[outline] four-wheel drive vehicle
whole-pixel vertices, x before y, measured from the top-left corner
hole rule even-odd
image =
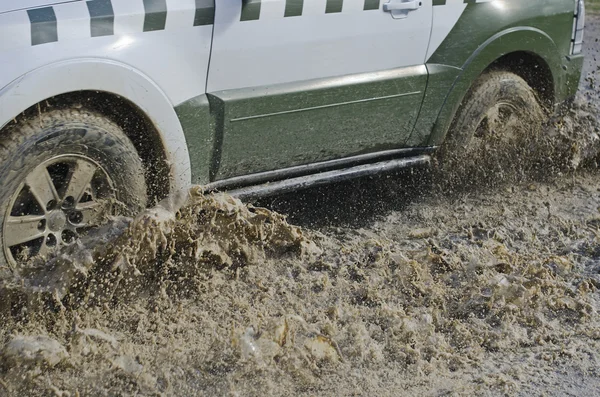
[[[73,243],[86,229],[98,223],[103,202],[121,202],[129,212],[139,211],[151,200],[194,183],[247,195],[296,188],[385,170],[427,163],[432,152],[446,140],[454,151],[467,150],[469,141],[486,126],[497,128],[506,118],[528,124],[575,94],[581,74],[584,15],[584,0],[70,0],[0,0],[0,269],[17,272],[21,261]]]

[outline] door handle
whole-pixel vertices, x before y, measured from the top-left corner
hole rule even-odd
[[[392,0],[388,3],[383,3],[383,11],[387,12],[398,11],[411,11],[419,9],[422,5],[422,1],[418,0],[404,2],[400,0]]]

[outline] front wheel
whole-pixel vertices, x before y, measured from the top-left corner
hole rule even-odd
[[[504,71],[494,71],[482,75],[467,94],[456,115],[447,138],[442,147],[438,159],[447,183],[463,185],[485,182],[492,183],[510,176],[524,172],[534,155],[534,147],[538,140],[546,115],[535,92],[524,79],[513,73]]]
[[[0,257],[0,269],[19,274],[21,267],[32,258],[46,256],[62,247],[71,245],[90,228],[101,224],[106,215],[117,207],[122,214],[134,214],[146,206],[146,186],[142,163],[133,145],[121,129],[115,123],[100,115],[82,110],[69,109],[51,111],[9,126],[0,136],[0,239],[2,246]]]

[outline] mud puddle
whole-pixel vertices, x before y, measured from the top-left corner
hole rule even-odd
[[[486,196],[467,195],[452,201],[429,198],[366,228],[319,232],[290,226],[279,214],[246,206],[225,196],[204,196],[193,190],[190,201],[175,215],[163,207],[136,218],[110,244],[110,249],[94,246],[87,251],[95,266],[88,268],[89,282],[61,294],[65,306],[47,310],[20,305],[21,312],[3,313],[0,392],[9,395],[346,395],[398,395],[399,391],[428,395],[526,393],[556,379],[564,390],[562,371],[574,371],[587,379],[596,375],[600,330],[597,314],[600,279],[600,185],[598,172],[587,172],[566,180],[508,188]],[[70,264],[69,254],[61,258]]]
[[[271,199],[267,204],[288,214],[303,227],[292,226],[280,213],[245,205],[225,195],[204,195],[196,188],[133,219],[118,219],[70,251],[51,261],[42,275],[54,287],[46,291],[16,280],[2,284],[9,297],[0,307],[0,395],[21,396],[151,396],[228,395],[237,396],[292,395],[479,395],[600,394],[600,323],[598,319],[600,278],[600,173],[595,163],[600,148],[598,122],[598,89],[588,79],[576,107],[549,125],[562,160],[541,178],[537,175],[479,190],[407,192],[409,186],[424,186],[405,178],[384,177],[378,181],[360,181],[327,189]],[[593,19],[591,30],[599,28]]]

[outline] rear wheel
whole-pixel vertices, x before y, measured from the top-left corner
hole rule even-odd
[[[134,147],[121,129],[111,121],[100,115],[86,111],[70,109],[51,111],[8,127],[0,138],[0,218],[2,251],[0,255],[0,268],[8,273],[19,274],[22,266],[32,258],[46,256],[62,247],[73,244],[92,227],[100,225],[108,215],[117,211],[123,214],[132,214],[143,209],[146,204],[146,185],[141,161]]]

